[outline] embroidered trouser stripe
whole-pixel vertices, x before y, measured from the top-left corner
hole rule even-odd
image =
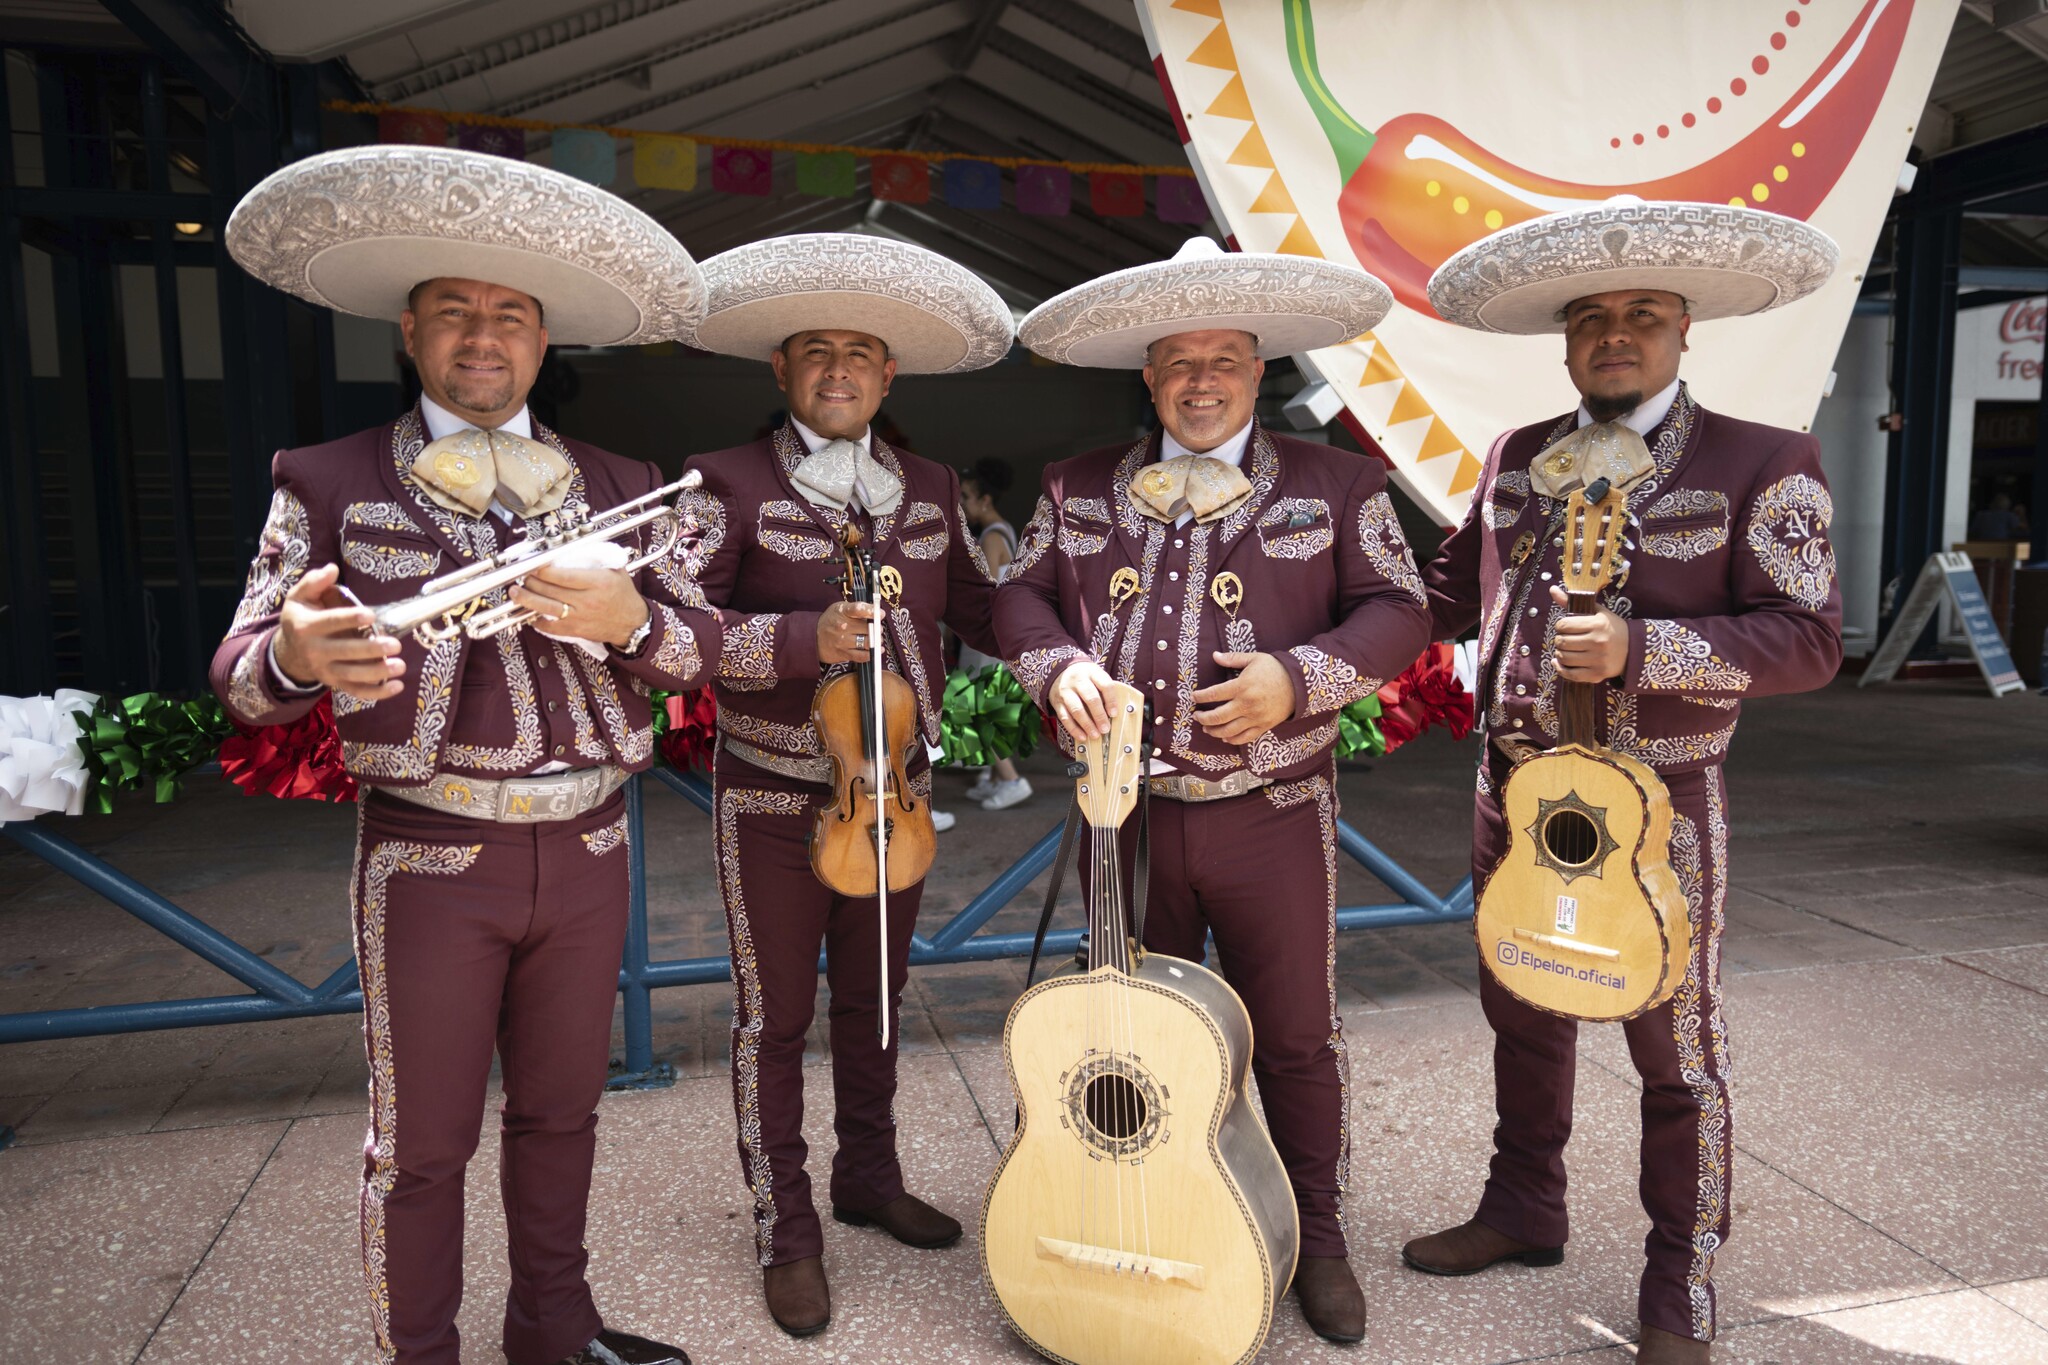
[[[890,1049],[881,1050],[877,1036],[878,916],[874,899],[841,897],[819,882],[810,867],[806,843],[814,803],[826,789],[770,774],[721,752],[715,786],[718,867],[726,906],[735,982],[732,1071],[740,1164],[753,1196],[758,1261],[765,1267],[820,1254],[823,1239],[811,1195],[802,1127],[805,1041],[814,1018],[819,950],[826,950],[836,1138],[830,1191],[833,1202],[859,1209],[877,1208],[904,1193],[893,1114],[898,1030],[892,1026]],[[907,980],[908,950],[922,891],[921,884],[890,896],[891,1011]]]
[[[454,1322],[460,1299],[466,1166],[478,1141],[493,1053],[502,1060],[504,1084],[500,1164],[511,1275],[502,1344],[511,1365],[551,1365],[590,1339],[601,1325],[586,1281],[585,1216],[629,894],[620,798],[576,819],[537,825],[493,825],[371,796],[361,806],[354,908],[371,1077],[372,1123],[366,1144],[361,1216],[365,1270],[381,1355],[402,1365],[456,1365],[462,1350]]]
[[[1683,1336],[1711,1340],[1717,1325],[1712,1272],[1715,1257],[1730,1233],[1732,1138],[1731,1063],[1721,999],[1720,959],[1727,861],[1727,822],[1722,774],[1718,768],[1666,777],[1674,808],[1672,859],[1694,926],[1694,950],[1673,999],[1624,1025],[1625,1038],[1643,1083],[1640,1194],[1651,1223],[1639,1296],[1640,1321]],[[1571,1131],[1577,1024],[1518,1002],[1482,968],[1480,999],[1495,1034],[1495,1152],[1478,1219],[1517,1240],[1540,1246],[1562,1245],[1569,1235],[1563,1153]],[[1495,798],[1483,792],[1476,801],[1474,876],[1479,891],[1507,841]]]
[[[1151,801],[1151,876],[1144,945],[1151,950],[1199,961],[1213,932],[1220,970],[1247,1006],[1254,1034],[1253,1071],[1270,1133],[1295,1191],[1304,1256],[1347,1255],[1344,1205],[1349,1169],[1349,1067],[1334,993],[1335,795],[1328,776],[1317,776],[1206,804]],[[1133,868],[1136,823],[1123,825],[1123,867]],[[1085,885],[1092,858],[1081,858]]]

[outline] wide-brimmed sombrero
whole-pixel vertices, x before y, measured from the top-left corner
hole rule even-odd
[[[1257,337],[1257,355],[1268,360],[1349,341],[1380,323],[1393,304],[1392,294],[1381,281],[1361,269],[1320,258],[1268,253],[1228,253],[1207,237],[1191,238],[1173,258],[1113,272],[1056,296],[1029,313],[1019,330],[1019,339],[1034,352],[1062,364],[1135,369],[1146,365],[1146,349],[1155,341],[1177,333],[1221,329],[1246,331]]]
[[[408,145],[378,145],[328,152],[291,164],[267,177],[244,197],[228,221],[226,244],[237,262],[258,279],[315,304],[352,314],[397,320],[414,285],[440,276],[477,279],[529,294],[540,302],[552,343],[575,345],[633,345],[687,337],[704,310],[705,290],[700,268],[675,237],[653,219],[601,188],[544,167],[476,152]]]
[[[1638,287],[1682,295],[1695,321],[1765,312],[1809,295],[1826,281],[1838,262],[1839,250],[1830,236],[1800,220],[1752,208],[1689,202],[1649,202],[1624,196],[1590,207],[1542,216],[1493,233],[1450,257],[1432,276],[1427,287],[1432,305],[1446,321],[1476,330],[1522,334],[1564,331],[1563,310],[1575,298]]]
[[[763,361],[790,336],[806,331],[853,330],[881,339],[896,360],[899,374],[948,373],[978,370],[1002,359],[1014,341],[1012,312],[992,288],[965,267],[925,248],[889,237],[822,232],[773,237],[728,250],[704,262],[710,302],[692,343],[706,350]]]

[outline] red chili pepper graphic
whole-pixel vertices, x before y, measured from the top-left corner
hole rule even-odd
[[[1850,162],[1883,98],[1911,18],[1912,0],[1869,0],[1832,51],[1785,104],[1738,143],[1697,166],[1650,182],[1599,185],[1558,180],[1515,166],[1479,145],[1443,119],[1420,113],[1401,113],[1372,132],[1345,113],[1324,83],[1318,66],[1309,0],[1286,0],[1288,50],[1296,79],[1330,142],[1346,181],[1338,202],[1340,218],[1359,262],[1389,285],[1406,306],[1433,314],[1426,295],[1427,278],[1450,255],[1493,230],[1549,212],[1595,203],[1624,192],[1646,199],[1758,205],[1805,220],[1828,195]]]

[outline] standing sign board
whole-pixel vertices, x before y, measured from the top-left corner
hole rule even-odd
[[[1939,552],[1929,558],[1892,626],[1859,681],[1859,687],[1885,682],[1894,677],[1945,593],[1962,623],[1976,660],[1995,697],[2024,690],[2025,685],[2012,660],[1986,602],[1968,556],[1960,552]]]

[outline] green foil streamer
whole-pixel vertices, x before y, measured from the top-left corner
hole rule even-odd
[[[221,741],[233,730],[218,701],[212,695],[184,702],[153,692],[143,692],[116,700],[103,696],[82,723],[79,744],[85,766],[92,778],[89,806],[99,813],[112,812],[114,791],[152,789],[157,803],[172,801],[180,778],[192,769],[215,758]]]

